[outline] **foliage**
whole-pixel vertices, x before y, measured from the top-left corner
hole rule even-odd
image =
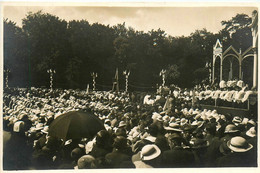
[[[22,27],[18,27],[14,22],[4,19],[4,68],[11,70],[9,86],[19,86],[23,87],[38,86],[49,86],[49,78],[48,69],[55,69],[54,80],[54,87],[67,88],[86,88],[87,84],[92,84],[91,72],[98,72],[97,83],[97,89],[108,90],[112,88],[112,83],[116,68],[119,68],[119,78],[120,88],[124,88],[124,79],[122,72],[127,69],[131,71],[129,78],[129,90],[139,90],[146,87],[153,87],[161,83],[161,78],[158,73],[163,69],[167,69],[166,80],[168,85],[173,83],[183,87],[191,87],[208,77],[208,69],[205,68],[205,64],[211,62],[213,46],[218,38],[222,39],[224,45],[224,49],[231,44],[234,46],[243,50],[249,47],[252,42],[251,32],[249,26],[251,18],[244,14],[240,14],[227,21],[222,21],[223,28],[219,33],[215,34],[209,32],[205,29],[195,31],[187,37],[175,37],[168,35],[162,29],[152,30],[148,32],[137,31],[133,28],[125,26],[125,23],[112,26],[95,23],[91,24],[86,20],[79,20],[65,21],[56,16],[39,11],[35,13],[28,13],[24,19]]]

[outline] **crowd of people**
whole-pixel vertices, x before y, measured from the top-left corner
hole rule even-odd
[[[156,93],[130,92],[94,91],[57,89],[53,90],[40,88],[23,89],[19,88],[10,88],[5,90],[3,97],[3,165],[5,170],[77,169],[120,168],[174,168],[203,167],[257,167],[257,115],[252,114],[241,116],[227,114],[223,115],[214,110],[201,109],[198,104],[201,91],[198,87],[192,90],[181,89],[175,86]],[[93,112],[104,124],[104,129],[98,132],[94,138],[76,138],[65,140],[50,136],[48,132],[50,124],[58,117],[67,112],[80,110]],[[214,94],[209,95],[215,96],[217,89]]]

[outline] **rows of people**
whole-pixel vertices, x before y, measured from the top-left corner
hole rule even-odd
[[[257,166],[257,116],[245,115],[243,117],[229,114],[224,115],[218,114],[216,110],[202,110],[192,107],[191,100],[186,100],[182,97],[175,97],[177,90],[180,95],[185,95],[187,91],[175,88],[170,94],[124,93],[107,92],[103,91],[90,92],[75,90],[52,90],[36,88],[25,90],[15,88],[4,92],[3,118],[4,136],[4,169],[18,170],[25,169],[70,169],[125,168],[160,168],[191,167],[212,167]],[[82,138],[63,141],[48,134],[48,128],[52,121],[62,114],[73,110],[90,110],[104,122],[105,130],[100,130],[93,139]],[[155,98],[149,103],[150,98]]]

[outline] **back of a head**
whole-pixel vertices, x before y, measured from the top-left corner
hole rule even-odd
[[[125,149],[127,146],[127,139],[125,137],[121,136],[117,136],[114,140],[114,145],[113,143],[114,148],[121,150],[121,149]]]
[[[82,149],[80,148],[74,148],[71,153],[71,158],[76,161],[82,156],[84,155],[84,153]]]
[[[105,145],[108,140],[110,136],[109,132],[105,130],[102,130],[98,132],[96,138],[96,142],[98,146],[100,146]]]
[[[93,167],[91,166],[92,164],[95,160],[95,158],[93,156],[89,155],[85,155],[81,157],[80,157],[77,163],[78,167],[78,169],[89,169]]]
[[[153,136],[157,136],[158,132],[158,128],[157,124],[154,123],[150,125],[149,128],[148,132]]]

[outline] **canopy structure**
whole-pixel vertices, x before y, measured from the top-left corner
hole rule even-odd
[[[223,63],[224,59],[230,56],[231,56],[237,59],[239,64],[239,80],[242,80],[242,61],[248,57],[254,57],[253,74],[253,85],[252,89],[257,87],[257,83],[258,59],[257,50],[258,44],[257,46],[258,38],[258,15],[257,11],[254,11],[252,17],[252,21],[251,28],[252,32],[253,40],[252,46],[242,53],[241,51],[237,51],[232,45],[230,46],[223,52],[222,45],[219,40],[220,39],[217,40],[215,45],[213,48],[213,63],[212,80],[214,83],[215,75],[215,66],[216,60],[219,56],[220,60],[220,81],[221,81],[223,77],[222,73],[223,69]],[[232,70],[232,63],[230,63],[230,67]]]

